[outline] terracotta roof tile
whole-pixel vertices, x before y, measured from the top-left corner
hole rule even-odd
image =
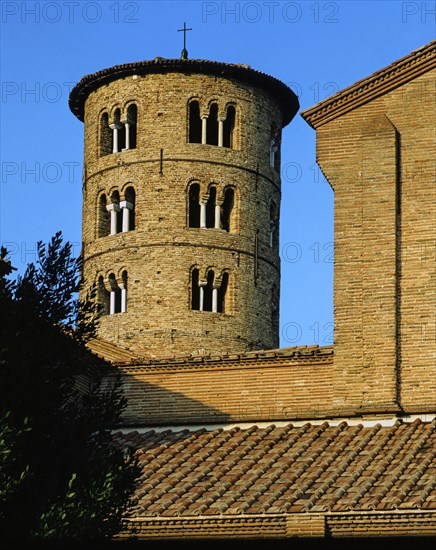
[[[436,510],[436,474],[435,451],[436,447],[435,420],[431,423],[397,423],[393,426],[349,426],[345,422],[333,427],[329,424],[279,427],[221,430],[192,430],[155,432],[115,434],[119,443],[135,448],[144,469],[132,505],[131,516],[162,516],[270,514],[287,513],[422,509]]]

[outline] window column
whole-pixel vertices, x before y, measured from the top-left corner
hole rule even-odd
[[[204,309],[204,287],[205,287],[207,283],[203,281],[198,283],[199,287],[199,311],[203,311]]]
[[[128,150],[131,148],[130,139],[130,135],[131,127],[134,126],[135,122],[127,118],[121,122],[124,124],[125,130],[125,147],[123,148],[123,152],[124,150]]]
[[[219,119],[218,124],[218,145],[219,147],[223,147],[224,137],[224,121],[223,119]]]
[[[107,205],[106,208],[110,213],[111,217],[110,231],[110,235],[114,235],[117,234],[117,218],[118,214],[120,211],[120,207],[117,203],[114,203]]]
[[[123,282],[119,284],[119,287],[121,291],[121,313],[123,313],[127,311],[127,291],[126,284]]]
[[[123,128],[122,124],[118,123],[114,123],[109,125],[113,132],[113,153],[117,153],[119,152],[118,145],[118,131]]]
[[[202,201],[200,203],[200,228],[206,228],[206,202]]]
[[[202,127],[201,142],[202,144],[206,144],[207,142],[207,116],[204,116],[201,118],[202,122]]]
[[[216,200],[215,209],[215,213],[214,228],[219,229],[221,228],[221,205],[223,204],[217,201]]]
[[[213,285],[212,294],[212,312],[215,312],[215,314],[218,310],[218,287],[214,286]]]
[[[130,227],[130,211],[133,210],[133,205],[131,202],[124,200],[126,201],[121,201],[119,206],[120,206],[122,213],[122,232],[128,232]]]
[[[118,288],[115,277],[112,273],[110,276],[109,274],[110,296],[110,312],[109,310],[110,315],[112,315],[116,313],[117,301],[117,292]]]

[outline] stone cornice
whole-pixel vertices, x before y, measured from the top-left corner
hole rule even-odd
[[[251,86],[256,86],[274,96],[281,107],[284,119],[283,126],[287,125],[295,115],[299,107],[298,99],[294,92],[282,82],[277,79],[262,72],[253,69],[246,65],[225,63],[207,60],[175,59],[169,59],[158,57],[153,60],[147,60],[114,66],[83,77],[70,93],[69,104],[71,110],[82,122],[84,118],[84,105],[89,94],[100,87],[116,80],[134,76],[145,76],[151,74],[165,74],[169,73],[192,74],[204,74],[238,81]]]
[[[256,351],[239,354],[217,355],[204,355],[155,359],[139,358],[131,361],[114,363],[124,374],[137,374],[149,372],[153,373],[186,370],[232,369],[251,368],[264,368],[291,365],[315,364],[323,364],[333,362],[333,346],[327,346],[321,347],[315,346],[300,346],[293,348],[283,348],[275,350]]]
[[[430,70],[436,66],[436,40],[424,46],[397,61],[350,86],[312,107],[303,111],[301,115],[311,127],[315,129],[340,116],[388,92]]]

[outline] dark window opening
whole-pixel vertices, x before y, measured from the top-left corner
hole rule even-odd
[[[281,150],[280,146],[280,142],[278,139],[276,142],[276,151],[274,159],[274,167],[276,171],[280,171],[280,162],[281,164],[280,158]]]
[[[118,286],[114,291],[115,297],[114,309],[114,313],[120,313],[121,311],[121,290]]]
[[[233,140],[236,112],[234,106],[229,106],[227,110],[227,115],[225,120],[223,124],[223,146],[229,148],[234,148]]]
[[[281,139],[280,132],[276,130],[274,123],[271,127],[270,155],[270,163],[271,167],[278,171],[280,170],[280,145]]]
[[[278,306],[279,302],[277,290],[277,286],[275,284],[272,286],[271,305],[272,309],[271,310],[271,314],[272,328],[273,332],[277,332],[279,329],[279,308]]]
[[[212,185],[209,190],[209,196],[208,200],[206,204],[206,228],[215,228],[215,216],[216,194],[216,188]]]
[[[189,227],[200,228],[200,200],[199,202],[200,186],[197,184],[192,184],[189,189]]]
[[[232,227],[231,224],[231,216],[234,205],[234,190],[230,188],[225,189],[224,199],[221,211],[221,226],[225,231],[230,232]]]
[[[136,148],[137,138],[137,107],[134,103],[128,107],[127,112],[127,128],[125,128],[125,137],[127,138],[128,144],[124,144],[128,149],[132,149]]]
[[[133,187],[129,187],[126,189],[125,196],[125,200],[131,205],[129,209],[129,215],[128,213],[129,218],[128,229],[130,231],[135,229],[135,222],[136,224],[135,215],[135,204],[136,196]]]
[[[189,105],[189,143],[201,143],[202,131],[202,122],[200,116],[200,110],[198,101],[192,101]]]
[[[278,221],[277,208],[275,202],[271,201],[270,206],[270,210],[269,233],[269,244],[271,248],[276,248],[278,244]]]
[[[103,277],[101,275],[98,280],[98,297],[97,297],[99,305],[100,313],[102,315],[108,315],[110,312],[110,305],[109,307],[110,299],[110,293],[106,289],[104,283]]]
[[[191,308],[194,310],[199,310],[200,308],[200,298],[199,275],[199,270],[195,268],[192,272],[192,278],[191,301]]]
[[[210,108],[209,115],[207,120],[206,143],[212,145],[218,145],[218,105],[215,103],[213,103]]]
[[[226,311],[226,293],[228,285],[229,275],[225,272],[222,277],[222,280],[220,288],[218,290],[218,298],[217,311],[220,312],[225,313]]]
[[[99,200],[98,211],[98,237],[103,237],[109,235],[110,231],[110,214],[107,209],[107,202],[106,195],[102,194]]]
[[[213,292],[214,272],[210,270],[207,275],[207,283],[204,287],[203,306],[203,311],[212,311],[213,296]]]
[[[100,121],[100,157],[112,153],[112,132],[109,126],[109,120],[108,113],[104,112],[101,116]]]

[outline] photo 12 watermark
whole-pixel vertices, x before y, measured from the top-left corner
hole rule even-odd
[[[77,183],[82,180],[81,171],[81,163],[76,161],[52,162],[47,162],[43,163],[38,161],[30,162],[5,161],[1,163],[1,182],[5,184],[12,183],[20,183],[25,184],[30,183],[34,184],[45,183],[56,183],[60,182],[71,183]]]
[[[203,23],[215,22],[228,23],[271,23],[282,22],[290,24],[294,24],[302,22],[333,24],[340,22],[339,18],[340,6],[339,2],[293,2],[271,1],[256,2],[250,1],[242,1],[240,2],[202,2],[201,7],[201,18]]]
[[[26,265],[37,262],[39,258],[38,246],[38,242],[21,242],[3,241],[1,244],[7,251],[6,259],[10,261],[12,266],[17,268],[21,265]],[[72,249],[72,256],[76,257],[80,256],[82,244],[79,242],[70,242]]]
[[[120,1],[113,2],[109,1],[90,2],[76,1],[4,1],[0,3],[2,23],[17,22],[24,24],[31,24],[40,23],[55,24],[61,22],[74,24],[79,22],[93,24],[101,22],[110,23],[121,23],[126,24],[139,23],[140,2]]]
[[[308,341],[309,340],[316,345],[333,345],[334,341],[334,322],[327,322],[321,323],[318,321],[308,324],[304,324],[294,321],[288,321],[290,322],[285,322],[281,329],[281,340],[287,344],[298,345]],[[308,333],[309,337],[303,335]]]
[[[324,243],[314,242],[308,245],[302,245],[297,242],[291,241],[284,244],[281,249],[281,257],[282,261],[293,264],[303,261],[309,262],[317,264],[321,263],[326,264],[334,264],[334,242],[330,241]]]
[[[67,103],[70,92],[75,85],[73,82],[64,82],[60,83],[55,81],[43,82],[36,81],[30,82],[3,81],[1,84],[1,104],[12,103],[32,103],[36,104],[45,103],[53,104],[62,101]]]
[[[315,162],[310,165],[303,165],[296,161],[283,161],[281,168],[281,175],[282,183],[287,184],[295,184],[302,181],[306,184],[311,182],[315,184],[328,182],[319,165]],[[335,175],[335,172],[331,171],[332,177]]]
[[[316,81],[315,82],[303,84],[295,81],[286,82],[286,84],[297,96],[300,102],[303,100],[312,105],[320,102],[335,94],[341,89],[337,82],[329,81],[324,83]]]
[[[401,3],[401,19],[403,23],[417,22],[426,23],[436,23],[436,2],[412,2],[408,1]]]

